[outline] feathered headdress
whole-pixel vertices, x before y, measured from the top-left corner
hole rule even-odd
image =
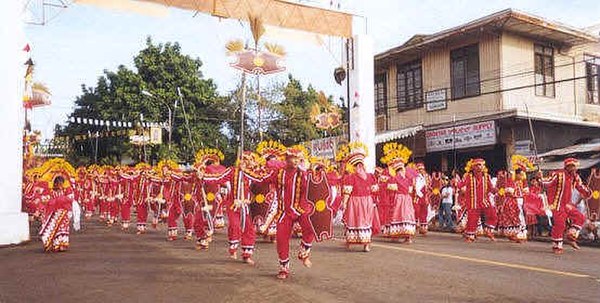
[[[205,149],[201,149],[196,153],[195,160],[196,164],[200,164],[205,165],[206,161],[211,160],[215,162],[220,162],[224,160],[224,155],[219,149],[213,148],[203,148]]]
[[[177,171],[179,167],[179,166],[176,162],[172,160],[165,159],[160,161],[159,162],[155,169],[156,173],[160,176],[163,177],[163,168],[166,167],[173,171]]]
[[[340,146],[336,155],[336,161],[340,161],[345,163],[346,170],[351,172],[358,163],[362,163],[368,155],[368,149],[366,145],[362,142],[354,141],[356,142],[351,142],[345,145]]]
[[[315,169],[320,168],[318,167],[325,169],[326,171],[330,171],[332,166],[330,160],[322,157],[319,157],[311,156],[309,160],[312,168]]]
[[[142,162],[138,163],[137,163],[134,168],[139,171],[143,170],[147,170],[152,168],[149,164]]]
[[[296,144],[288,148],[287,149],[286,153],[289,154],[293,154],[293,155],[302,159],[309,159],[309,153],[307,149],[304,145],[300,144]]]
[[[392,165],[400,161],[406,164],[412,154],[412,151],[404,145],[394,142],[384,144],[383,151],[384,156],[379,160],[384,164]]]
[[[487,168],[485,167],[486,163],[485,160],[484,160],[480,158],[476,158],[474,159],[470,159],[467,163],[464,170],[465,170],[465,173],[468,173],[472,171],[472,167],[477,164],[482,164],[484,167],[484,171],[488,172],[487,171]]]
[[[285,155],[287,149],[284,145],[277,141],[269,140],[268,141],[264,140],[266,141],[261,141],[258,145],[256,149],[256,152],[260,155],[265,158],[267,158],[271,156],[274,156],[280,159]]]
[[[513,155],[511,158],[511,163],[512,169],[516,171],[518,169],[520,169],[524,171],[533,170],[534,166],[528,158],[524,156],[520,155]]]
[[[266,164],[266,160],[255,152],[248,151],[244,151],[242,154],[240,159],[238,159],[237,163],[244,172],[252,176],[260,178],[267,174],[268,172],[265,165]]]
[[[39,167],[40,181],[46,182],[48,184],[48,188],[52,189],[54,184],[54,180],[59,176],[63,177],[65,183],[64,187],[71,187],[70,179],[76,177],[76,172],[72,165],[65,160],[60,158],[56,158],[47,161]]]

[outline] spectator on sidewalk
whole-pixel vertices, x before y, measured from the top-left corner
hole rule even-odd
[[[442,199],[438,215],[438,219],[441,229],[447,229],[454,230],[454,223],[452,219],[452,209],[454,198],[454,190],[449,181],[447,176],[443,176],[442,181],[443,186],[441,192],[441,197]]]

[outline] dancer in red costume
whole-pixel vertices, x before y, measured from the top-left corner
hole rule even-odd
[[[466,228],[464,234],[466,243],[474,242],[476,237],[476,231],[479,219],[483,216],[485,224],[484,231],[485,235],[493,241],[495,241],[494,230],[496,226],[497,220],[496,210],[490,202],[489,198],[491,193],[495,193],[496,190],[486,169],[484,160],[478,158],[470,160],[465,169],[466,173],[460,186],[461,190],[465,195],[467,218]]]
[[[43,213],[42,220],[42,225],[40,229],[39,234],[43,244],[45,252],[61,252],[66,251],[70,244],[69,240],[70,224],[70,220],[72,216],[72,207],[74,195],[71,180],[75,175],[75,170],[71,165],[62,159],[53,159],[44,163],[41,167],[41,174],[40,181],[46,182],[48,190],[44,192],[42,198],[43,204],[42,209]]]
[[[277,277],[281,279],[287,278],[289,274],[289,241],[292,234],[294,223],[298,223],[301,227],[302,237],[298,254],[298,259],[301,260],[306,267],[311,267],[312,263],[310,260],[311,248],[315,237],[309,217],[313,210],[312,205],[308,203],[306,198],[307,182],[307,173],[299,168],[300,160],[303,156],[302,150],[294,148],[288,148],[286,152],[286,165],[284,169],[274,170],[270,182],[276,184],[277,188],[278,206],[278,210],[275,219],[277,223],[277,250],[280,267]]]
[[[219,215],[222,211],[223,197],[221,190],[221,184],[217,183],[203,183],[200,179],[196,178],[193,196],[196,202],[196,207],[194,211],[194,229],[196,236],[196,249],[200,250],[204,249],[208,249],[209,244],[212,240],[212,235],[220,223]],[[220,164],[224,157],[223,153],[217,149],[206,148],[197,152],[195,165],[199,174],[216,175],[223,174],[227,168]],[[225,186],[229,184],[222,184]]]
[[[134,205],[137,198],[140,194],[140,186],[141,176],[140,171],[132,168],[121,171],[119,175],[122,192],[121,205],[121,221],[123,230],[128,230],[131,220],[131,209]]]
[[[427,172],[424,163],[417,163],[416,166],[418,174],[414,181],[414,187],[415,215],[418,225],[419,233],[423,235],[427,234],[428,230],[428,215],[430,202],[430,198],[432,190],[431,178]]]
[[[523,213],[524,196],[529,193],[526,170],[534,167],[525,156],[514,155],[511,159],[513,169],[515,173],[513,178],[508,178],[504,186],[505,198],[501,205],[497,205],[498,209],[498,227],[499,233],[505,236],[510,240],[514,242],[521,243],[527,240],[527,231],[524,212]]]
[[[266,174],[264,170],[264,160],[257,154],[250,152],[244,152],[242,155],[238,165],[226,169],[224,172],[215,174],[204,174],[199,171],[199,176],[202,180],[204,184],[217,184],[222,186],[228,183],[231,183],[231,189],[230,198],[226,199],[227,214],[229,221],[228,231],[229,245],[229,254],[232,259],[237,259],[237,251],[241,244],[243,261],[248,264],[252,265],[255,263],[252,257],[254,250],[256,235],[255,227],[251,219],[248,206],[251,198],[250,182],[262,182]]]
[[[413,190],[414,176],[409,173],[405,166],[412,153],[407,147],[397,143],[388,143],[383,147],[384,157],[380,160],[388,166],[380,178],[380,185],[379,192],[387,192],[386,197],[389,199],[386,226],[384,235],[394,239],[403,239],[407,243],[412,243],[416,228],[415,212],[413,202],[411,196]]]
[[[577,172],[579,161],[574,158],[568,158],[564,160],[564,169],[553,172],[552,176],[548,178],[542,179],[542,184],[546,187],[549,206],[552,211],[554,221],[551,234],[553,242],[553,250],[555,254],[563,254],[563,235],[567,227],[567,220],[571,221],[570,227],[567,231],[567,237],[571,242],[573,249],[579,249],[577,242],[580,230],[585,220],[584,215],[578,211],[571,201],[573,191],[577,190],[585,200],[592,195],[590,190],[582,181]]]
[[[364,166],[364,160],[367,155],[367,150],[365,145],[359,142],[352,142],[347,145],[340,148],[337,155],[337,160],[343,161],[348,172],[342,179],[344,199],[343,203],[345,211],[344,216],[346,245],[349,250],[352,245],[362,245],[365,252],[370,251],[371,247],[372,236],[378,233],[380,223],[372,195],[377,194],[378,190],[378,186],[377,181],[372,174],[367,173]]]

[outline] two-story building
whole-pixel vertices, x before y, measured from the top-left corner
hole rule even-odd
[[[375,56],[375,106],[378,159],[384,142],[398,141],[413,149],[415,160],[424,160],[430,169],[445,171],[463,167],[468,159],[475,156],[485,158],[493,171],[506,168],[511,155],[516,153],[528,156],[572,144],[587,139],[600,137],[600,36],[597,28],[593,27],[588,30],[579,29],[514,10],[508,9],[432,35],[415,35],[405,43]]]

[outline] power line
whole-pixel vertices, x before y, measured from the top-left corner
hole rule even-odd
[[[471,83],[468,84],[472,85],[479,84],[480,91],[478,95],[463,97],[465,98],[474,97],[482,95],[494,94],[499,93],[516,90],[535,87],[539,86],[552,85],[560,83],[585,79],[589,77],[594,77],[598,74],[587,74],[584,76],[569,78],[541,83],[519,86],[510,88],[500,89],[483,92],[481,92],[481,84],[486,81],[499,80],[524,74],[535,73],[534,69],[529,71],[497,77],[493,79],[486,79]],[[422,91],[412,96],[420,96],[422,101],[418,102],[419,106],[415,107],[406,106],[406,110],[418,108],[429,103],[435,103],[440,101],[429,101],[423,100],[423,96],[422,87],[419,89],[414,89],[411,91]],[[397,96],[393,98],[386,96],[385,100],[388,105],[392,101],[397,101],[401,99],[401,97]],[[584,60],[561,65],[559,67],[574,65],[578,63],[587,62]],[[388,106],[384,107],[388,110],[393,109],[401,108],[404,106]],[[451,90],[452,86],[447,86],[445,87],[441,87],[435,90]],[[459,100],[455,99],[447,98],[447,100]],[[375,103],[377,104],[377,99]]]
[[[501,84],[500,80],[501,80],[518,76],[523,76],[531,74],[535,74],[536,70],[534,69],[529,69],[525,70],[521,70],[515,73],[498,76],[482,79],[473,83],[469,83],[470,85],[479,84],[480,87],[484,82],[498,81],[497,86]],[[573,61],[563,64],[553,66],[553,69],[556,70],[556,68],[571,66],[576,64],[588,62],[584,59],[585,60]],[[452,80],[436,83],[439,84],[445,85],[435,90],[450,89]],[[505,69],[500,68],[500,69],[491,70],[487,70],[485,74],[497,74]],[[424,90],[421,84],[421,88],[409,90],[407,91],[415,91]],[[421,81],[423,77],[423,73],[421,71]],[[386,81],[388,79],[386,71]],[[531,64],[528,62],[523,64]]]

